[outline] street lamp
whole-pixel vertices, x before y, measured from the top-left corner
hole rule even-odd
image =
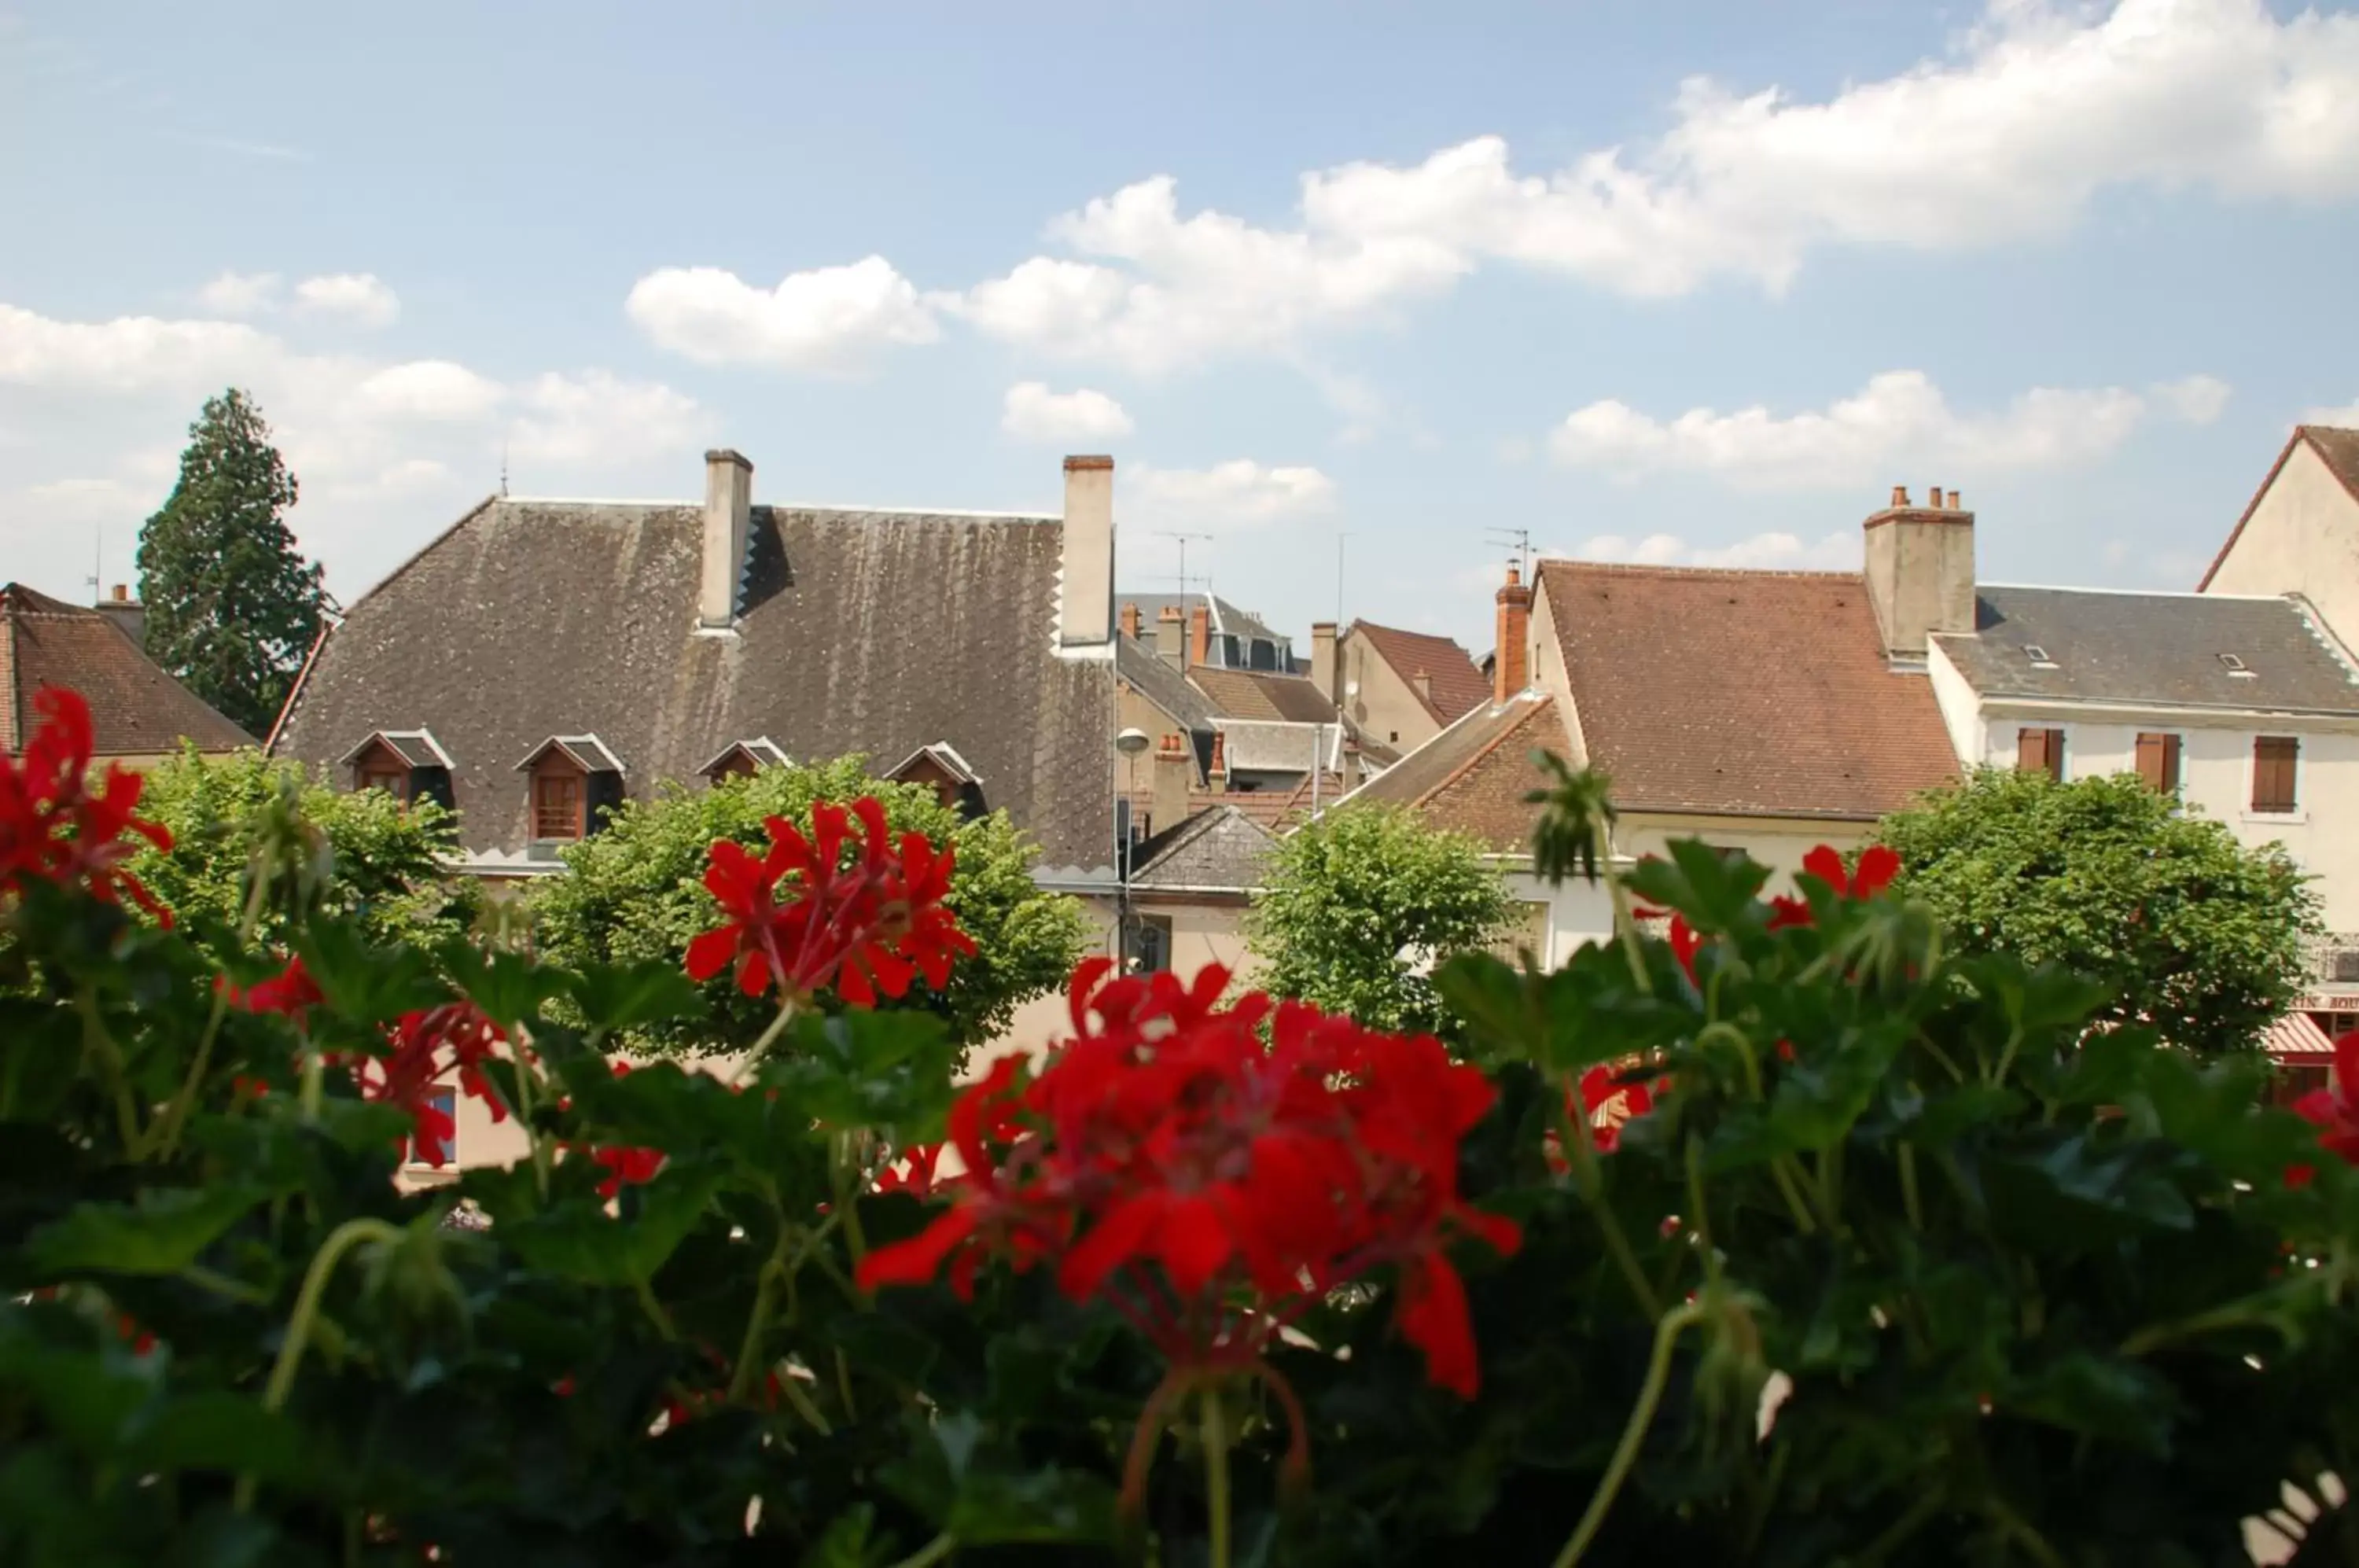
[[[1125,727],[1115,735],[1114,747],[1125,763],[1125,786],[1115,803],[1115,862],[1118,877],[1117,922],[1115,940],[1116,975],[1126,975],[1130,969],[1130,884],[1133,801],[1136,787],[1136,761],[1150,746],[1150,736],[1136,727]]]

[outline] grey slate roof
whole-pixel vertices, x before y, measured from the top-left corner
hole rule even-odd
[[[1130,884],[1139,889],[1249,891],[1260,886],[1264,862],[1275,842],[1269,832],[1232,806],[1223,804],[1199,811],[1171,828],[1145,841],[1139,847]]]
[[[450,756],[463,840],[471,851],[517,854],[528,841],[527,789],[509,769],[550,735],[595,733],[627,767],[628,793],[645,797],[663,779],[695,780],[703,763],[734,740],[765,735],[799,759],[862,753],[878,767],[948,740],[986,781],[984,798],[1041,843],[1043,866],[1104,868],[1112,854],[1113,660],[1058,659],[1053,651],[1062,528],[1057,519],[756,506],[738,635],[699,635],[697,613],[701,522],[697,506],[490,499],[357,603],[319,650],[279,737],[277,750],[310,764],[330,764],[372,730],[429,727]]]
[[[1208,732],[1214,728],[1217,711],[1212,702],[1185,678],[1141,641],[1117,633],[1116,673],[1166,713],[1192,731]]]
[[[1323,768],[1332,769],[1339,765],[1338,750],[1343,733],[1340,724],[1313,724],[1286,722],[1223,719],[1220,726],[1224,736],[1224,763],[1230,770],[1310,773],[1315,757]]]
[[[1179,606],[1184,618],[1195,604],[1205,603],[1210,605],[1210,630],[1215,635],[1235,636],[1241,638],[1260,638],[1288,646],[1291,637],[1271,627],[1261,618],[1216,595],[1196,594],[1116,593],[1116,604],[1135,604],[1139,608],[1143,626],[1153,628],[1164,606]]]
[[[2306,606],[2292,599],[2109,592],[1990,585],[1979,587],[1975,634],[1937,634],[1934,639],[1969,683],[1985,697],[2321,713],[2359,713],[2359,674],[2332,648]],[[2026,650],[2036,647],[2055,668],[2040,668]],[[2249,674],[2235,674],[2223,655],[2235,658]]]

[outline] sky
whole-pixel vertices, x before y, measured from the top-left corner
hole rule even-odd
[[[302,488],[289,526],[347,603],[506,482],[516,495],[695,499],[708,445],[747,453],[759,502],[1056,512],[1066,452],[1114,454],[1121,588],[1166,592],[1189,574],[1296,634],[1337,612],[1490,646],[1492,595],[1516,533],[1542,552],[1670,563],[1856,569],[1860,522],[1899,485],[1962,491],[1984,580],[2190,590],[2298,420],[2359,422],[2359,9],[2232,0],[2006,0],[1932,6],[1856,0],[1584,0],[1581,3],[828,5],[415,1],[399,6],[0,0],[0,574],[71,599],[134,576],[137,527],[169,495],[187,427],[208,395],[236,384],[256,396]]]

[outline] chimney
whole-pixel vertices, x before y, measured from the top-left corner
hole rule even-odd
[[[1180,823],[1188,816],[1188,800],[1193,771],[1193,757],[1186,737],[1177,733],[1163,735],[1153,766],[1150,832],[1159,834]]]
[[[1225,733],[1216,729],[1212,735],[1211,760],[1208,771],[1210,789],[1215,793],[1224,793],[1227,789],[1227,770],[1225,761]]]
[[[1431,699],[1431,681],[1430,673],[1421,667],[1413,673],[1411,680],[1412,685],[1421,701],[1430,704]]]
[[[750,526],[752,463],[734,450],[718,449],[705,452],[707,478],[702,517],[702,554],[700,582],[699,625],[708,628],[729,628],[736,619],[747,562]]]
[[[1359,744],[1355,736],[1346,735],[1343,740],[1341,750],[1340,770],[1343,790],[1347,793],[1357,788],[1362,781],[1362,757]]]
[[[1114,459],[1110,456],[1068,456],[1064,461],[1065,492],[1063,517],[1059,644],[1065,649],[1099,648],[1111,643],[1113,632],[1114,521],[1113,517]]]
[[[1315,687],[1331,703],[1340,708],[1342,704],[1341,672],[1338,663],[1337,625],[1332,622],[1316,622],[1311,625],[1312,650],[1310,678]]]
[[[1184,671],[1186,665],[1182,614],[1178,604],[1167,604],[1159,610],[1155,637],[1155,650],[1159,658],[1172,669]]]
[[[1120,626],[1122,634],[1135,641],[1140,639],[1142,631],[1141,614],[1136,603],[1124,603],[1120,614]]]
[[[1189,659],[1191,666],[1201,667],[1209,664],[1210,621],[1209,604],[1201,600],[1190,606],[1189,614]]]
[[[1532,591],[1521,582],[1519,566],[1511,562],[1507,568],[1506,582],[1496,593],[1496,621],[1494,662],[1494,701],[1502,703],[1528,685],[1528,632]]]
[[[120,629],[135,645],[144,648],[145,617],[144,604],[131,597],[128,585],[119,583],[112,586],[109,596],[94,607]]]
[[[1960,508],[1955,492],[1932,491],[1932,506],[1909,506],[1905,487],[1894,486],[1895,505],[1864,519],[1864,571],[1869,593],[1889,660],[1916,663],[1927,658],[1930,633],[1973,631],[1975,626],[1973,515]]]

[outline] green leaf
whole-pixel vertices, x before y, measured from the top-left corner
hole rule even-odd
[[[442,957],[459,988],[494,1022],[509,1030],[538,1018],[543,1001],[565,992],[570,976],[514,953],[496,950],[485,950],[465,941],[446,944]]]
[[[669,1161],[653,1181],[637,1190],[636,1218],[626,1220],[609,1215],[602,1203],[578,1198],[561,1202],[516,1224],[501,1227],[498,1238],[532,1267],[581,1283],[616,1286],[652,1279],[704,1215],[725,1174],[711,1163]]]
[[[919,1428],[913,1452],[886,1473],[887,1484],[964,1546],[1062,1541],[1110,1542],[1115,1535],[1114,1491],[1102,1476],[1030,1462],[1000,1449],[980,1417],[967,1410],[943,1412]]]
[[[84,1203],[60,1221],[41,1228],[27,1243],[27,1260],[43,1275],[59,1278],[89,1271],[147,1275],[174,1274],[189,1267],[234,1224],[270,1195],[268,1189],[235,1181],[198,1188],[158,1188],[143,1191],[134,1204]]]
[[[2134,1139],[2101,1144],[2104,1129],[2094,1128],[2055,1139],[2046,1149],[1994,1157],[1984,1161],[1982,1172],[1995,1227],[2026,1244],[2049,1250],[2077,1252],[2153,1230],[2184,1230],[2193,1225],[2194,1210],[2174,1178],[2193,1163],[2184,1151],[2156,1140]]]
[[[674,960],[650,959],[634,964],[592,964],[567,978],[571,996],[591,1027],[616,1034],[695,1016],[702,1011],[701,993]]]
[[[307,1472],[311,1444],[317,1442],[283,1415],[265,1410],[256,1399],[225,1391],[204,1391],[171,1399],[137,1424],[126,1445],[131,1463],[160,1471],[196,1470],[230,1474],[246,1471],[273,1481],[292,1481]]]

